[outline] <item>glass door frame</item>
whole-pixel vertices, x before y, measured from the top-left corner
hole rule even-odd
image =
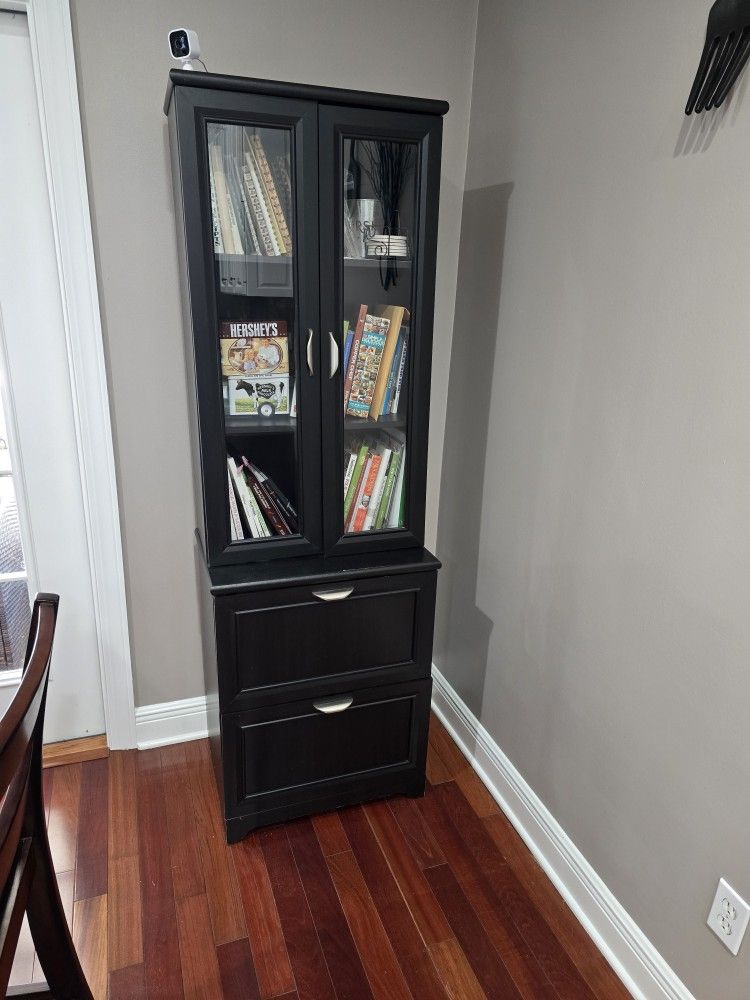
[[[317,108],[314,103],[277,97],[177,87],[174,124],[180,139],[171,146],[178,154],[183,199],[177,207],[184,227],[184,249],[189,287],[182,295],[186,330],[192,329],[192,349],[188,346],[188,380],[194,380],[197,406],[191,416],[194,452],[200,456],[198,506],[203,512],[205,554],[209,565],[221,565],[320,553],[322,547],[320,397],[321,372],[317,216],[318,181]],[[291,132],[295,226],[293,268],[296,305],[293,339],[297,372],[297,415],[298,505],[302,520],[302,536],[231,542],[228,510],[225,417],[218,349],[219,316],[215,282],[207,129],[208,122],[243,126],[286,128]],[[307,365],[309,343],[312,371]]]
[[[437,240],[442,120],[440,116],[320,104],[319,123],[320,190],[319,197],[321,336],[323,351],[321,399],[324,434],[323,481],[324,543],[326,553],[349,554],[422,546],[424,542],[425,499],[436,254]],[[343,219],[343,140],[353,137],[364,140],[393,140],[417,144],[415,171],[417,207],[412,269],[410,351],[408,369],[408,409],[406,429],[407,460],[406,465],[405,527],[362,534],[345,534],[343,529],[344,429],[342,364],[334,371],[335,356],[343,360],[343,320],[342,309],[344,282]]]

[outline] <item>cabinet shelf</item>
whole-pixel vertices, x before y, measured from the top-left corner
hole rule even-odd
[[[348,268],[371,268],[378,269],[380,265],[385,266],[389,265],[404,269],[411,268],[412,262],[411,258],[394,257],[390,258],[357,258],[343,257],[343,265]]]
[[[401,429],[405,427],[406,423],[406,417],[399,415],[389,415],[378,419],[365,419],[349,416],[345,417],[344,424],[344,428],[346,432],[355,431],[364,432],[378,430]]]
[[[225,417],[225,429],[227,436],[233,437],[272,434],[293,434],[296,429],[296,417],[285,416],[262,417],[251,415],[232,415]]]

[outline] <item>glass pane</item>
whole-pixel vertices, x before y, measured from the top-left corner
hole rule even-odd
[[[295,348],[296,303],[293,261],[294,254],[293,163],[290,130],[282,128],[213,123],[207,125],[215,276],[218,310],[217,355],[223,394],[227,459],[226,479],[228,531],[233,542],[298,534],[302,530],[299,500],[297,397],[295,387],[298,364]]]
[[[414,143],[350,137],[343,142],[343,298],[344,516],[344,528],[349,534],[403,528],[407,480],[405,473],[407,446],[406,434],[409,406],[409,360],[412,348],[412,261],[415,255],[417,150]]]
[[[4,416],[0,406],[0,669],[19,669],[23,667],[26,644],[31,618],[31,612],[18,511]]]

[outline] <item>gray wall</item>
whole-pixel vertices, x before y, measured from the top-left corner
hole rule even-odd
[[[441,578],[436,662],[656,946],[697,997],[747,1000],[750,981],[750,945],[734,959],[704,925],[719,875],[750,899],[750,759],[744,739],[750,703],[750,369],[748,266],[750,262],[750,103],[742,87],[726,113],[686,123],[682,112],[705,32],[706,0],[509,0],[481,1],[438,531],[438,554],[447,562]]]
[[[203,691],[192,547],[194,523],[175,233],[162,102],[170,65],[165,36],[170,27],[186,25],[198,30],[207,66],[214,71],[448,99],[453,107],[445,125],[435,337],[435,367],[427,538],[434,545],[454,299],[476,17],[476,0],[446,3],[435,0],[347,0],[258,0],[250,5],[239,0],[171,2],[71,0],[79,84],[113,417],[137,705],[187,698]]]

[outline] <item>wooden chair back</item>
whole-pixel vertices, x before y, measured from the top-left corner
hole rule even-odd
[[[53,996],[59,1000],[88,1000],[91,996],[77,958],[60,899],[47,839],[42,792],[42,750],[44,715],[51,654],[58,610],[59,597],[53,594],[38,594],[34,603],[22,677],[17,691],[9,707],[0,720],[0,996]],[[38,956],[49,985],[7,989],[24,913],[28,914],[30,930]]]

